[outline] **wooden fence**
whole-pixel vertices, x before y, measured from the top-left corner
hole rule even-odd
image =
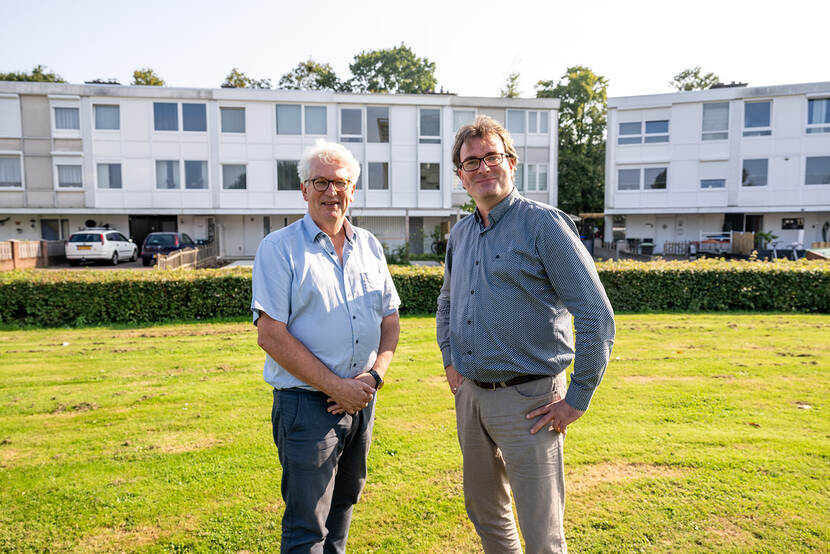
[[[166,255],[160,254],[157,258],[156,269],[190,269],[208,267],[216,265],[217,259],[217,243],[213,242],[206,245],[201,245],[195,248],[189,248],[170,253]]]
[[[48,241],[23,241],[13,240],[9,241],[0,242],[0,270],[5,270],[22,269],[47,266],[49,252]]]

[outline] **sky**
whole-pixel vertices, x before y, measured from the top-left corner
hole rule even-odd
[[[765,0],[699,0],[692,2],[639,0],[578,2],[519,0],[484,1],[422,0],[415,1],[213,0],[0,0],[0,72],[29,70],[41,63],[73,84],[97,78],[112,78],[129,85],[134,69],[150,67],[172,87],[218,87],[234,66],[254,78],[270,78],[275,87],[280,77],[306,58],[331,64],[340,78],[349,78],[349,64],[360,51],[390,48],[405,42],[416,54],[435,63],[439,88],[464,96],[497,96],[511,71],[518,71],[521,96],[533,97],[538,80],[559,80],[569,66],[584,65],[608,80],[608,97],[671,92],[671,78],[683,69],[698,66],[727,82],[738,81],[757,86],[830,81],[830,66],[826,62],[830,2],[823,0],[776,2]]]

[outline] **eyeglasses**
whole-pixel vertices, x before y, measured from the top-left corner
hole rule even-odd
[[[472,172],[478,170],[482,161],[489,167],[495,167],[501,164],[505,158],[512,158],[512,155],[505,153],[497,153],[493,154],[488,154],[487,156],[480,158],[471,158],[463,161],[459,166],[466,172]]]
[[[317,192],[326,192],[328,189],[330,184],[333,185],[336,191],[341,192],[345,190],[351,183],[349,180],[339,179],[328,179],[321,177],[307,180],[306,183],[310,182]]]

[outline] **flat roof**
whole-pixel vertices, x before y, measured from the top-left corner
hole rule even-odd
[[[718,100],[728,100],[746,98],[760,98],[795,95],[813,95],[823,94],[830,95],[830,81],[822,82],[768,86],[754,87],[728,87],[695,91],[688,91],[658,94],[614,97],[608,98],[607,103],[608,108],[617,108],[630,109],[663,106],[667,107],[673,104],[698,102]]]

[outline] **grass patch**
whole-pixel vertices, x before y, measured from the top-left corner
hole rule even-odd
[[[152,326],[0,331],[0,551],[146,552],[273,551],[278,549],[283,506],[279,494],[280,471],[270,431],[271,392],[261,378],[262,358],[249,320]],[[570,428],[565,448],[568,493],[566,531],[572,551],[823,551],[830,542],[830,379],[830,316],[781,314],[618,315],[618,338],[610,366],[587,415]],[[351,552],[472,552],[481,548],[465,513],[453,405],[441,372],[432,317],[405,317],[397,356],[379,401],[367,486],[351,527]]]

